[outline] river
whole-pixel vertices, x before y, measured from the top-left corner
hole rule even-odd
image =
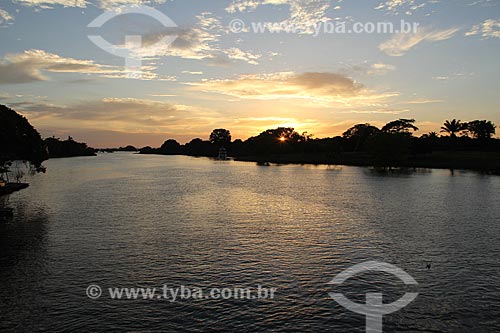
[[[115,153],[89,157],[48,160],[47,173],[28,177],[30,187],[8,197],[8,205],[16,210],[14,219],[0,222],[0,330],[16,332],[170,331],[283,332],[365,332],[365,317],[341,306],[329,296],[329,292],[340,292],[355,302],[364,303],[366,292],[383,292],[385,303],[397,300],[407,291],[419,292],[417,298],[406,307],[383,318],[384,331],[431,332],[492,332],[500,330],[500,177],[462,171],[426,170],[404,174],[379,174],[366,168],[313,166],[259,166],[253,163],[214,160],[181,156],[146,156],[127,153]],[[204,288],[262,287],[277,288],[273,299],[120,299],[112,299],[107,293],[110,288],[161,288],[166,284],[172,287],[184,286]],[[401,268],[419,283],[415,286],[406,285],[393,275],[381,272],[363,273],[338,286],[327,284],[339,273],[352,266],[367,261],[386,262]],[[89,285],[99,285],[103,292],[99,299],[87,297]]]

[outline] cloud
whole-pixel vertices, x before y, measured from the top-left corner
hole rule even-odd
[[[496,38],[500,38],[500,20],[499,20],[487,19],[489,20],[485,20],[483,23],[473,26],[473,28],[464,35],[468,36],[480,35],[484,38],[482,39]]]
[[[85,8],[89,2],[86,0],[11,0],[15,3],[26,6],[33,7],[42,8],[47,9],[55,7],[53,6],[76,7]]]
[[[251,11],[255,10],[258,6],[265,4],[267,2],[264,0],[234,0],[226,9],[227,12],[232,14],[234,13],[247,11]]]
[[[455,81],[459,79],[466,79],[464,78],[475,76],[475,73],[473,72],[452,72],[454,73],[449,73],[445,75],[441,75],[433,76],[432,79],[438,81],[446,81],[453,80]]]
[[[254,11],[258,6],[269,5],[280,6],[284,5],[289,6],[289,18],[281,22],[277,27],[280,26],[284,28],[288,26],[292,26],[302,33],[305,34],[315,34],[314,26],[321,22],[331,21],[331,19],[325,15],[328,10],[335,1],[323,0],[234,0],[226,9],[227,12],[232,14],[237,12]]]
[[[472,6],[490,7],[492,7],[498,5],[498,3],[496,3],[496,0],[477,0],[467,5]]]
[[[45,9],[51,9],[57,6],[70,7],[86,8],[90,4],[95,4],[99,7],[103,9],[108,9],[124,5],[139,5],[143,4],[145,5],[162,4],[166,2],[166,0],[97,0],[93,1],[87,0],[11,0],[15,3],[25,6],[38,8]]]
[[[94,74],[107,78],[125,78],[130,73],[118,67],[98,64],[91,60],[80,60],[71,58],[67,58],[41,50],[29,50],[22,53],[6,55],[0,62],[0,84],[18,84],[49,80],[43,72],[60,73]],[[142,79],[159,79],[156,74],[152,72],[155,67],[147,66],[143,66]]]
[[[209,33],[209,32],[197,27],[190,28],[169,29],[162,32],[154,33],[143,36],[143,47],[135,51],[138,56],[145,57],[174,56],[188,59],[201,59],[210,58],[215,50],[215,49],[212,43],[218,42],[218,37]],[[169,45],[164,45],[157,42],[165,36],[176,36],[177,38]]]
[[[382,63],[372,63],[366,62],[361,64],[347,65],[345,69],[342,70],[342,72],[353,74],[367,75],[371,76],[380,75],[384,75],[397,69],[394,65]]]
[[[376,5],[375,9],[377,10],[381,9],[394,12],[401,7],[406,6],[413,5],[415,2],[415,0],[390,0],[388,1],[380,3],[377,7]]]
[[[99,7],[105,9],[109,9],[125,5],[149,5],[162,4],[166,2],[166,0],[100,0],[98,3]]]
[[[383,75],[395,70],[396,68],[395,66],[387,64],[381,63],[375,63],[371,65],[367,73],[370,75]]]
[[[0,8],[0,27],[1,27],[10,22],[14,20],[14,18],[6,11]]]
[[[144,59],[152,59],[160,57],[177,57],[185,59],[206,60],[211,64],[216,65],[228,65],[236,61],[244,62],[253,65],[257,65],[259,60],[262,56],[249,50],[244,50],[237,47],[222,47],[220,43],[221,36],[228,33],[227,27],[222,25],[220,19],[207,12],[196,15],[196,23],[192,26],[188,27],[168,28],[150,32],[146,34],[138,32],[133,32],[142,36],[142,46],[133,50],[135,56]],[[146,3],[145,1],[133,0],[102,0],[98,3],[105,8],[126,3]],[[85,6],[87,2],[70,2],[67,0],[48,0],[51,1],[58,1],[58,4],[71,5],[77,6],[78,5]],[[166,36],[174,36],[175,40],[169,44],[159,42]],[[20,1],[29,1],[32,6],[46,4],[45,0],[36,1],[32,0],[17,0]],[[155,3],[163,2],[160,0]]]
[[[280,72],[263,75],[243,75],[233,80],[209,80],[190,84],[194,89],[214,93],[222,94],[242,99],[276,101],[292,101],[296,103],[303,100],[308,107],[312,104],[323,107],[351,108],[356,107],[385,107],[384,101],[388,98],[395,96],[399,93],[376,93],[369,90],[361,84],[342,74],[323,72],[309,72],[298,74],[291,72]]]
[[[182,71],[183,74],[198,75],[203,75],[203,72],[201,71]]]
[[[223,117],[210,109],[145,99],[125,98],[110,98],[95,100],[90,100],[73,103],[69,105],[54,104],[46,100],[33,101],[33,99],[18,100],[13,102],[6,102],[9,106],[27,117],[34,126],[47,136],[55,135],[62,137],[69,135],[80,138],[93,146],[118,146],[132,143],[139,146],[152,145],[157,147],[167,139],[172,138],[188,141],[202,133],[207,136],[213,128],[217,128],[221,126],[220,122]]]
[[[428,29],[421,28],[417,33],[411,34],[404,34],[402,33],[394,35],[392,38],[383,43],[379,45],[379,49],[386,54],[390,56],[402,56],[411,49],[421,43],[426,41],[429,42],[441,41],[446,40],[453,37],[459,29],[457,28],[453,28],[445,30],[436,30],[432,31]]]
[[[444,102],[444,100],[438,99],[413,99],[415,100],[410,100],[401,102],[400,104],[414,104],[412,105],[418,104],[416,105],[425,104],[429,104],[440,103]]]
[[[0,9],[0,28],[5,28],[9,26],[14,21],[14,17],[11,15],[6,11],[1,8]]]
[[[46,101],[32,102],[24,101],[9,103],[9,106],[24,114],[29,115],[29,119],[34,121],[35,126],[65,129],[74,125],[77,121],[79,130],[108,130],[132,133],[193,133],[201,130],[206,131],[220,119],[220,115],[210,110],[201,108],[145,99],[125,98],[105,98],[100,100],[91,100],[83,102],[78,102],[71,105],[58,105]]]
[[[256,65],[258,65],[258,59],[261,58],[261,55],[255,54],[251,52],[247,51],[244,51],[238,48],[234,47],[224,50],[224,54],[230,59],[239,60],[241,60],[249,64]]]
[[[392,109],[388,108],[386,109],[364,110],[352,110],[354,111],[342,112],[344,113],[363,114],[385,114],[396,115],[404,113],[411,111],[410,109]]]
[[[185,59],[208,60],[210,64],[221,65],[229,65],[233,60],[242,61],[253,65],[257,65],[261,55],[234,47],[228,48],[222,48],[219,42],[222,35],[227,33],[227,27],[223,26],[218,18],[209,13],[205,12],[195,17],[197,21],[192,27],[184,28],[171,28],[161,31],[148,34],[143,37],[143,47],[135,51],[138,56],[148,58],[172,56]],[[166,36],[176,36],[176,39],[168,46],[157,42]]]
[[[439,3],[439,0],[424,1],[410,0],[387,0],[389,1],[382,2],[374,8],[377,10],[384,10],[391,14],[398,15],[402,10],[407,15],[411,15],[418,10],[425,7],[429,4]]]
[[[178,95],[172,94],[148,94],[148,96],[155,97],[175,97]]]

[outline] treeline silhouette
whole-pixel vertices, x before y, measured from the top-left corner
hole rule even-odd
[[[183,155],[217,157],[220,148],[225,148],[229,155],[238,160],[264,162],[366,165],[389,168],[394,167],[426,167],[467,168],[499,171],[500,167],[500,140],[493,138],[497,127],[489,120],[476,120],[468,122],[457,120],[446,121],[441,129],[441,134],[433,132],[417,137],[413,133],[419,130],[414,119],[398,119],[387,124],[381,128],[368,124],[358,124],[348,129],[340,136],[329,138],[315,138],[307,133],[299,133],[292,128],[283,127],[267,130],[258,135],[243,141],[239,139],[233,141],[229,130],[217,129],[212,132],[208,140],[197,138],[184,145],[170,138],[159,148],[146,147],[139,150],[141,154]]]
[[[40,164],[49,157],[46,147],[38,131],[30,124],[26,118],[20,115],[13,110],[3,105],[0,105],[0,169],[2,173],[6,172],[13,161],[20,160],[27,162],[32,170],[36,172],[42,172],[46,170]]]
[[[496,125],[487,120],[476,120],[465,122],[456,119],[446,120],[441,128],[441,133],[433,132],[416,137],[414,133],[419,130],[416,126],[414,119],[399,119],[390,122],[381,128],[368,124],[358,124],[346,130],[343,135],[329,138],[317,138],[307,133],[299,133],[293,128],[283,127],[267,130],[244,141],[239,139],[233,141],[230,131],[226,129],[214,129],[207,140],[196,138],[183,145],[172,139],[166,140],[160,148],[145,147],[140,149],[130,146],[114,149],[105,149],[100,151],[138,151],[143,154],[181,155],[217,157],[223,147],[224,153],[238,160],[262,162],[328,164],[374,166],[383,168],[402,167],[452,168],[476,169],[500,174],[500,140],[492,137],[496,134]],[[66,141],[54,137],[43,140],[27,119],[5,106],[0,105],[0,168],[5,171],[13,160],[25,160],[37,171],[44,171],[41,163],[50,157],[94,156],[96,150],[73,140],[70,136]]]
[[[140,150],[131,145],[128,145],[128,146],[116,148],[106,148],[96,149],[96,152],[112,153],[115,152],[136,152]]]
[[[95,156],[95,150],[87,146],[87,144],[74,141],[70,136],[67,140],[61,140],[54,137],[43,140],[37,130],[31,125],[27,119],[13,110],[3,105],[0,105],[0,174],[6,175],[9,171],[13,161],[25,161],[33,172],[44,172],[45,168],[42,166],[42,162],[50,158],[84,156]]]
[[[88,147],[86,143],[77,142],[70,136],[65,141],[55,137],[48,138],[44,140],[48,150],[50,158],[62,158],[66,157],[87,156],[95,156],[96,154],[95,149]]]

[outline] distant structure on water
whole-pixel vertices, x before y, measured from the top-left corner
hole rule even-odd
[[[224,160],[222,161],[228,160],[227,152],[226,148],[222,147],[219,150],[219,151],[217,159],[220,160]]]

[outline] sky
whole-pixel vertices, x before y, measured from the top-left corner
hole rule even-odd
[[[500,65],[500,0],[195,0],[0,0],[0,102],[25,115],[44,137],[53,136],[64,138],[69,135],[94,147],[159,146],[170,137],[184,143],[196,137],[206,139],[214,128],[229,128],[234,138],[246,139],[267,129],[285,126],[320,137],[335,137],[354,124],[367,123],[379,126],[397,118],[415,118],[421,134],[439,130],[445,120],[454,118],[463,120],[488,119],[500,125]],[[96,36],[108,46],[96,41]]]

